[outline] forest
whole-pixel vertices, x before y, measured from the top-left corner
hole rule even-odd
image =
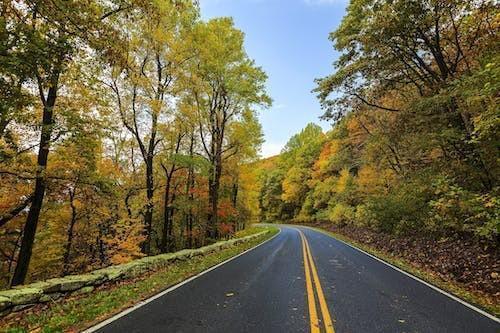
[[[499,331],[500,302],[500,5],[497,0],[270,0],[266,1],[150,0],[1,0],[0,14],[0,327],[9,332],[141,331],[310,332]],[[329,54],[333,63],[323,68]]]
[[[353,227],[396,236],[413,235],[445,239],[449,236],[462,235],[498,250],[500,226],[499,158],[500,128],[499,96],[500,80],[499,7],[492,1],[384,1],[352,0],[339,27],[329,37],[340,57],[334,64],[333,74],[316,80],[315,91],[325,112],[323,117],[334,124],[326,134],[318,125],[310,124],[290,139],[281,154],[258,164],[260,214],[263,221],[290,221],[301,222],[326,221],[332,225]]]
[[[255,181],[241,175],[241,168],[257,158],[262,141],[262,130],[256,115],[257,110],[269,107],[272,102],[265,89],[266,73],[248,56],[243,47],[244,35],[229,18],[201,19],[198,1],[187,0],[85,0],[7,0],[0,4],[0,287],[7,287],[64,275],[83,272],[145,256],[202,246],[230,236],[252,218],[246,191]]]

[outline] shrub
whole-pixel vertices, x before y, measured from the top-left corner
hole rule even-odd
[[[454,184],[447,178],[441,178],[433,184],[435,197],[429,204],[431,211],[428,227],[437,231],[445,231],[449,230],[473,233],[481,237],[493,240],[500,234],[500,198],[498,194],[499,190],[498,187],[488,194],[482,194],[474,193]]]
[[[428,198],[428,194],[425,186],[420,186],[415,183],[408,183],[395,188],[391,192],[386,195],[376,195],[368,197],[362,211],[358,212],[358,216],[362,214],[366,224],[379,231],[394,233],[412,233],[422,228],[428,215],[428,208],[427,204]]]
[[[355,216],[355,220],[354,224],[358,226],[371,226],[370,222],[371,222],[373,217],[370,210],[369,209],[366,204],[361,204],[356,207]]]
[[[334,223],[336,224],[343,225],[350,224],[354,223],[355,217],[355,211],[354,207],[341,203],[338,203],[332,208],[328,211],[328,219]]]

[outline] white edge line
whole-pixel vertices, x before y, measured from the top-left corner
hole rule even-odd
[[[379,258],[361,249],[342,240],[335,237],[327,232],[317,228],[306,226],[301,226],[317,232],[321,233],[342,243],[384,264],[405,275],[448,297],[477,312],[481,314],[498,323],[500,323],[500,319],[489,313],[465,301],[458,297],[451,294],[432,284],[425,281],[420,278],[409,273]]]
[[[147,304],[171,292],[209,272],[214,270],[227,263],[261,246],[270,241],[276,237],[281,233],[281,228],[277,227],[279,228],[279,232],[272,237],[241,253],[228,259],[197,274],[175,285],[170,287],[162,292],[142,301],[135,305],[101,322],[100,323],[85,330],[81,333],[91,333],[96,331],[121,318]]]

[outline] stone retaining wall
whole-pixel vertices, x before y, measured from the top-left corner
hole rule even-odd
[[[173,253],[163,254],[155,256],[146,257],[124,264],[112,266],[81,275],[71,275],[60,278],[55,278],[48,280],[27,285],[19,286],[9,290],[0,291],[0,317],[8,314],[12,312],[21,311],[37,304],[51,301],[67,295],[77,295],[92,292],[95,287],[108,283],[137,277],[149,271],[154,271],[167,266],[172,262],[185,260],[197,256],[201,256],[233,246],[259,237],[269,232],[269,229],[261,232],[241,238],[218,242],[207,246],[196,249],[188,249]]]

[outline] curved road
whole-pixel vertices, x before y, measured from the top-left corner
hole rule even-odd
[[[111,322],[96,331],[101,332],[256,332],[335,332],[339,333],[348,332],[500,332],[500,322],[482,314],[369,256],[335,239],[316,231],[301,227],[281,226],[281,233],[266,243]]]

